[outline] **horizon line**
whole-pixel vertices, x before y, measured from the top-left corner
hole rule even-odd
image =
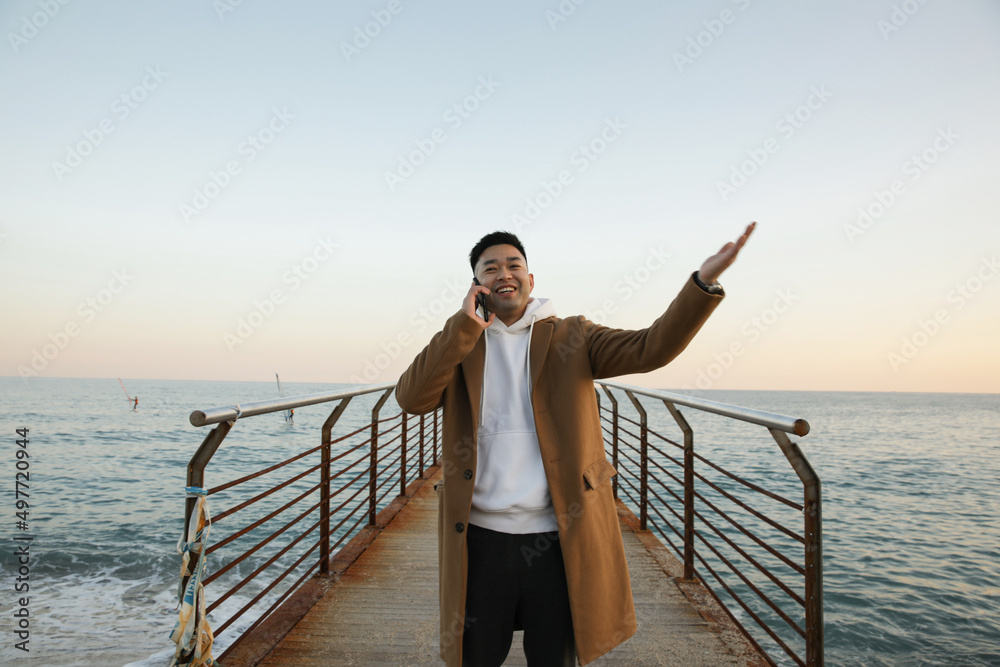
[[[690,389],[663,387],[645,387],[681,394],[720,391],[766,391],[796,393],[868,393],[933,394],[986,395],[1000,395],[1000,391],[994,392],[959,391],[922,391],[857,389],[853,390],[839,389],[731,389],[723,388],[701,389]],[[0,378],[7,378],[29,382],[37,380],[127,380],[170,382],[219,382],[248,383],[273,383],[273,380],[238,380],[218,379],[214,380],[198,379],[121,377],[117,376],[40,376],[28,378],[24,378],[17,375],[0,375]],[[384,383],[373,383],[361,384],[349,382],[317,381],[284,381],[285,385],[298,384],[319,384],[353,386],[358,387],[379,385]]]

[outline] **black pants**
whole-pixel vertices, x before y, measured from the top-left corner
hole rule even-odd
[[[468,569],[465,629],[463,639],[463,667],[499,667],[509,653],[514,629],[524,629],[523,646],[528,665],[532,667],[573,667],[576,658],[565,571],[557,533],[505,534],[469,524],[467,533]]]

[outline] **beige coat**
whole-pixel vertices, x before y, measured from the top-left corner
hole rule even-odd
[[[559,530],[566,572],[577,654],[581,665],[591,662],[635,634],[636,621],[627,566],[610,481],[616,472],[606,458],[593,380],[649,371],[666,365],[685,348],[723,297],[705,292],[690,277],[667,311],[646,330],[628,331],[600,326],[580,316],[564,319],[552,317],[536,322],[530,343],[531,397],[537,436]],[[471,506],[476,466],[476,442],[484,359],[483,329],[462,310],[452,316],[401,376],[396,389],[397,402],[407,413],[424,414],[444,406],[443,447],[444,482],[439,501],[440,652],[448,666],[460,667],[467,573],[466,528]]]

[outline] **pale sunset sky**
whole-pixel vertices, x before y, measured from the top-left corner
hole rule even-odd
[[[468,250],[486,232],[506,228],[522,237],[539,296],[551,298],[560,317],[582,314],[614,327],[643,328],[661,314],[692,271],[754,219],[759,227],[734,266],[721,277],[728,296],[684,354],[664,369],[625,381],[660,388],[956,392],[1000,392],[1000,216],[997,159],[1000,147],[1000,4],[990,1],[851,0],[829,3],[723,0],[699,3],[588,0],[479,2],[190,0],[176,2],[15,0],[1,4],[0,275],[4,316],[0,334],[0,376],[272,381],[392,383],[458,306],[471,281]]]

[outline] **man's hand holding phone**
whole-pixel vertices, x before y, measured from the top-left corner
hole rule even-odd
[[[479,323],[485,330],[493,321],[496,315],[488,311],[486,304],[486,295],[490,293],[489,289],[481,285],[478,280],[474,278],[473,284],[463,302],[462,307],[467,314]],[[481,308],[485,319],[484,319],[476,312],[477,306]]]

